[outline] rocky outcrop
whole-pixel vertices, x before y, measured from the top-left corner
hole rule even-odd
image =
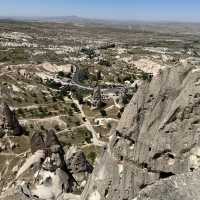
[[[32,154],[33,154],[39,150],[43,150],[45,148],[45,144],[43,136],[41,133],[35,132],[37,133],[34,133],[31,139],[31,150]]]
[[[184,180],[186,185],[191,183],[195,187],[190,190],[194,191],[194,195],[189,198],[189,188],[183,192],[182,199],[199,199],[200,192],[197,187],[199,174],[195,172],[200,166],[200,91],[200,69],[190,66],[185,67],[181,66],[171,68],[167,68],[149,82],[143,83],[126,108],[117,128],[112,131],[112,136],[108,146],[97,163],[92,175],[89,180],[82,195],[82,199],[113,200],[117,200],[148,199],[145,192],[141,194],[141,191],[148,191],[149,199],[180,199],[181,193],[185,188]],[[176,191],[176,183],[180,189]]]
[[[22,166],[17,166],[16,176],[13,182],[4,187],[3,192],[0,197],[0,199],[27,200],[36,200],[34,199],[43,200],[69,200],[67,199],[76,200],[80,200],[80,195],[93,168],[89,163],[86,158],[82,151],[72,147],[64,152],[63,148],[58,139],[54,130],[50,130],[46,133],[34,133],[31,139],[31,154],[25,161]]]
[[[50,130],[44,135],[36,133],[32,136],[31,142],[31,146],[32,154],[18,171],[16,178],[16,184],[17,190],[27,197],[27,199],[33,199],[36,197],[40,199],[58,199],[62,197],[65,193],[69,193],[73,191],[75,187],[76,182],[72,175],[67,168],[64,158],[64,152],[60,143],[54,131],[55,130]]]
[[[85,154],[84,155],[83,151],[77,149],[77,150],[70,155],[66,159],[67,168],[74,174],[82,172],[85,172],[92,173],[93,168],[91,164],[87,161]],[[69,150],[70,152],[70,149]]]
[[[3,102],[0,108],[0,126],[1,132],[8,132],[9,134],[14,136],[18,136],[22,134],[23,130],[16,116],[15,111],[11,111],[11,110],[8,105],[4,102]]]
[[[76,149],[74,153],[73,150],[73,146],[67,151],[70,152],[66,154],[66,162],[67,168],[73,176],[77,182],[78,184],[77,188],[77,192],[79,192],[83,190],[84,186],[85,186],[88,179],[93,170],[93,166],[88,162],[84,153],[83,152],[83,151]]]
[[[188,173],[183,174],[170,177],[171,178],[164,179],[157,182],[151,186],[146,187],[144,190],[142,190],[134,200],[166,200],[170,199],[181,200],[196,200],[200,199],[200,187],[199,189],[200,181],[200,175],[199,170],[198,172]]]
[[[126,109],[117,127],[112,130],[109,144],[104,149],[100,158],[97,159],[95,168],[93,169],[86,159],[82,151],[72,147],[64,151],[54,131],[50,131],[44,135],[36,133],[32,136],[31,145],[32,154],[18,171],[16,178],[13,184],[18,187],[13,187],[5,193],[2,194],[3,199],[45,199],[57,199],[61,200],[70,199],[80,199],[78,195],[68,193],[81,192],[83,187],[85,188],[81,196],[81,200],[175,200],[196,200],[200,199],[200,174],[199,170],[200,164],[200,77],[200,69],[190,66],[185,67],[181,66],[172,68],[168,68],[163,71],[150,82],[142,84]],[[12,194],[16,194],[14,198]]]

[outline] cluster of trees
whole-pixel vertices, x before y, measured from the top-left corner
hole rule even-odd
[[[59,71],[57,74],[57,76],[63,78],[64,77],[71,78],[71,73],[66,73],[62,71]]]
[[[49,88],[50,87],[54,89],[61,89],[59,88],[63,85],[61,84],[62,83],[56,82],[52,79],[48,79],[46,80],[46,84]]]
[[[94,49],[90,48],[83,47],[80,51],[85,54],[91,59],[95,57],[96,55],[96,53]]]
[[[16,49],[11,49],[7,51],[4,51],[0,52],[0,62],[8,62],[12,64],[16,64],[23,63],[28,61],[30,57],[28,52],[23,48],[14,48]]]

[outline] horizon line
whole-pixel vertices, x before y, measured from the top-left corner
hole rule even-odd
[[[122,19],[112,18],[114,19],[108,18],[88,17],[73,15],[60,15],[56,16],[51,15],[43,16],[37,16],[31,15],[33,16],[29,16],[9,15],[0,15],[0,19],[4,19],[20,21],[24,19],[24,20],[26,19],[33,20],[37,20],[38,18],[43,19],[47,19],[47,18],[51,19],[62,18],[68,18],[73,17],[79,19],[95,21],[115,22],[130,23],[136,22],[147,23],[176,23],[183,24],[187,23],[196,24],[200,24],[200,20],[196,21],[197,20],[191,21],[193,20],[170,20],[164,19],[156,20],[138,19]]]

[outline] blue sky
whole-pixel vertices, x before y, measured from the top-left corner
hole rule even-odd
[[[200,22],[200,0],[0,0],[0,16],[63,16],[76,15],[82,17],[108,19],[135,20],[139,20],[160,21],[164,20],[171,21],[189,21]]]

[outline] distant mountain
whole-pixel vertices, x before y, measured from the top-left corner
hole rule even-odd
[[[123,29],[136,30],[146,32],[156,32],[173,33],[196,34],[200,34],[200,23],[178,22],[171,22],[165,21],[155,22],[147,21],[127,20],[123,20],[97,19],[87,18],[76,16],[65,16],[43,17],[25,17],[21,16],[21,17],[17,16],[17,17],[13,16],[9,17],[1,17],[0,15],[0,21],[3,22],[14,22],[18,21],[27,22],[39,22],[60,23],[72,23],[75,25],[79,25],[84,26],[88,25],[98,27],[103,27],[107,26],[117,28]]]
[[[85,18],[76,16],[64,16],[46,17],[26,17],[20,16],[22,17],[16,16],[18,17],[13,16],[9,17],[1,17],[0,15],[0,19],[3,20],[9,20],[26,21],[32,21],[45,22],[49,22],[66,23],[79,23],[83,24],[92,23],[119,23],[119,21],[113,20],[106,20]]]

